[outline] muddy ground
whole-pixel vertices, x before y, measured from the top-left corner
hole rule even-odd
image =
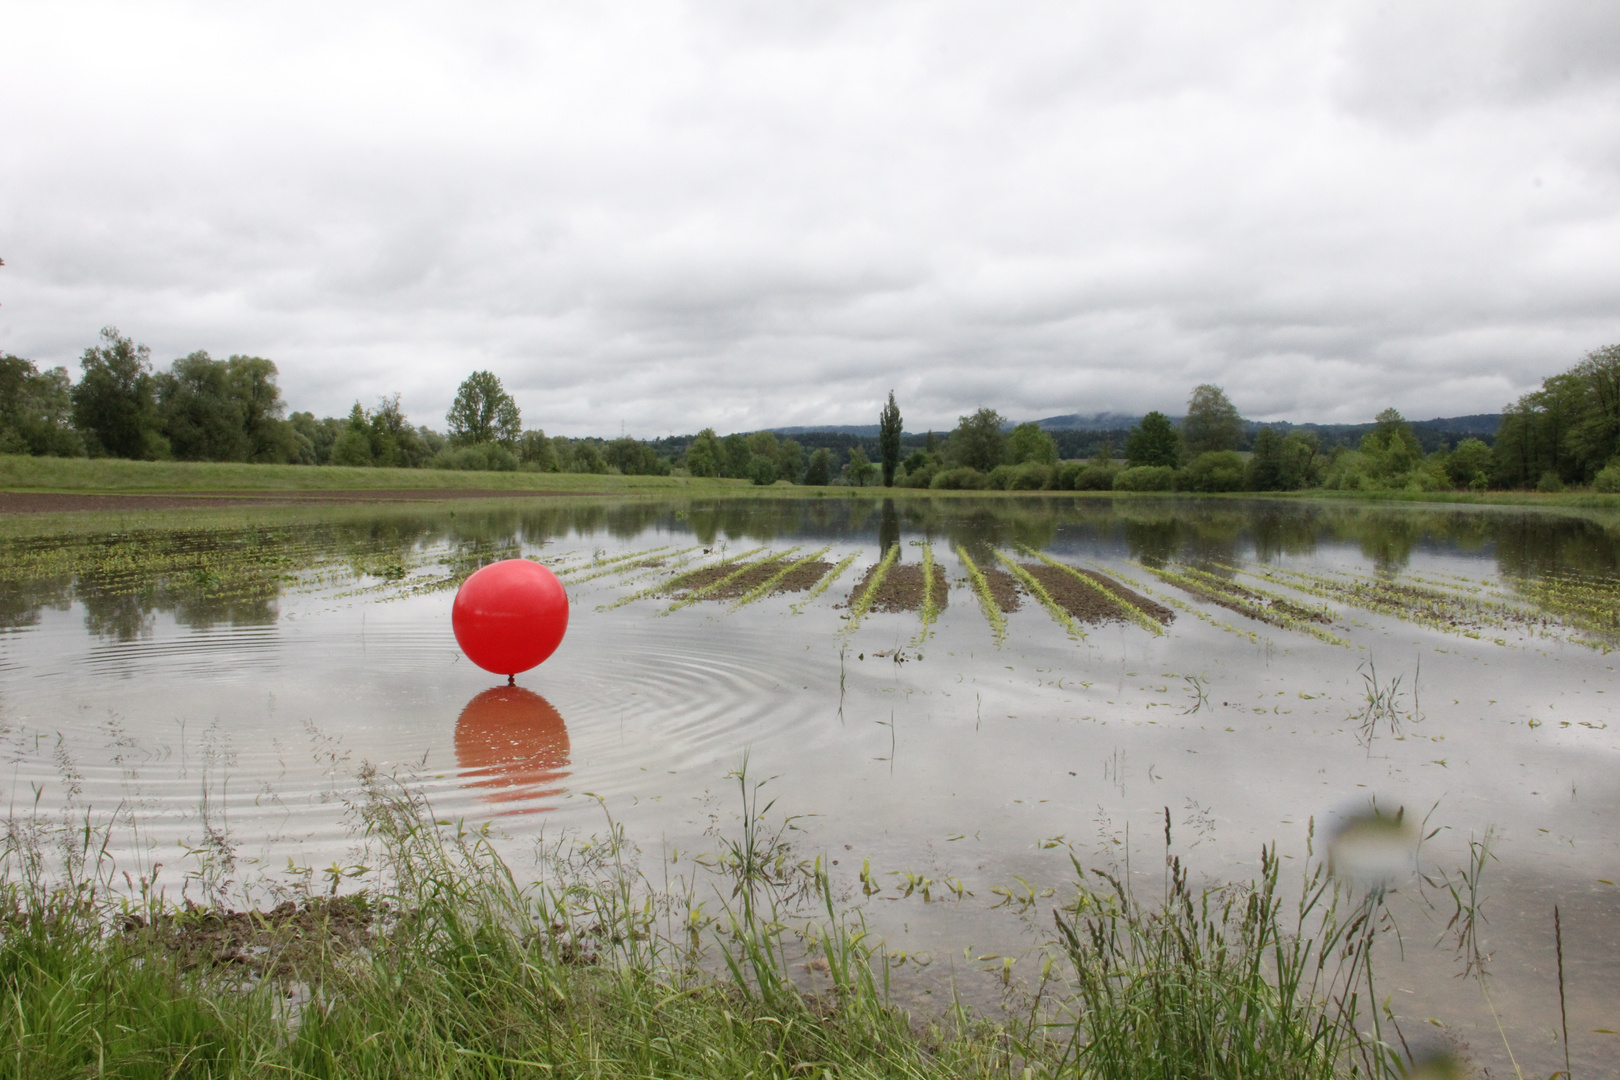
[[[1273,600],[1231,582],[1225,584],[1228,595],[1178,582],[1169,582],[1188,594],[1250,618],[1286,629],[1289,621],[1328,624],[1332,621],[1325,613],[1281,600]]]
[[[924,597],[924,574],[921,564],[897,563],[892,565],[874,594],[869,610],[879,612],[916,612],[922,609]],[[944,610],[948,604],[949,585],[942,568],[936,564],[934,568],[932,593],[936,610]],[[847,603],[850,607],[863,595],[877,567],[873,566],[856,585],[849,596]]]
[[[790,561],[783,558],[766,558],[747,563],[736,563],[699,569],[684,577],[676,595],[687,595],[739,571],[744,571],[723,586],[703,595],[702,600],[722,601],[739,599],[781,571]],[[792,570],[770,590],[770,595],[806,590],[816,584],[833,566],[824,560],[814,560]]]
[[[1113,621],[1128,621],[1129,617],[1118,603],[1109,597],[1117,597],[1163,625],[1174,620],[1174,611],[1153,601],[1098,573],[1082,570],[1077,571],[1106,590],[1106,594],[1088,586],[1063,569],[1044,564],[1024,564],[1023,568],[1037,580],[1059,606],[1078,621],[1086,623],[1103,623]]]
[[[234,963],[262,975],[287,974],[305,966],[319,967],[334,952],[354,952],[369,946],[376,913],[361,897],[314,898],[297,905],[289,900],[268,911],[242,911],[213,908],[188,908],[164,913],[152,921],[136,915],[125,916],[121,931],[131,943],[146,942],[180,955],[185,969]]]
[[[982,568],[981,573],[985,580],[992,598],[1001,612],[1006,613],[1017,611],[1021,607],[1023,590],[1017,578],[1009,572],[998,568]]]

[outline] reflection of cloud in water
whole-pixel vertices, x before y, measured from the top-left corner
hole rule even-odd
[[[465,706],[457,722],[454,737],[455,757],[465,786],[478,790],[487,801],[498,803],[527,801],[559,793],[568,774],[570,746],[566,725],[557,710],[541,696],[521,687],[500,685],[478,694]],[[513,808],[512,813],[536,812],[547,806]]]

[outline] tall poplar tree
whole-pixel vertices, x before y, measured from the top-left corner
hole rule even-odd
[[[902,428],[902,418],[895,399],[894,392],[890,390],[886,404],[880,412],[879,439],[883,486],[893,488],[895,475],[900,459]]]

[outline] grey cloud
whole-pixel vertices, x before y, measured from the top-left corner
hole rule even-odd
[[[1610,5],[1495,3],[1483,7],[1186,3],[1144,11],[1116,5],[757,4],[491,8],[453,16],[386,8],[294,9],[275,17],[214,10],[141,19],[112,9],[88,31],[46,9],[21,11],[0,50],[0,94],[32,106],[0,115],[0,348],[70,366],[101,324],[115,323],[166,359],[198,348],[272,356],[292,404],[331,413],[397,390],[414,419],[437,425],[465,373],[488,366],[518,393],[527,421],[555,434],[868,421],[893,386],[911,427],[944,427],[981,403],[1018,418],[1075,411],[1178,409],[1196,382],[1221,382],[1245,413],[1264,418],[1363,420],[1390,403],[1415,416],[1493,410],[1592,348],[1620,339],[1620,138]]]

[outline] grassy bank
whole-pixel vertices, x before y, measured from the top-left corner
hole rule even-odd
[[[91,493],[348,491],[353,490],[477,490],[608,494],[652,492],[725,491],[750,487],[747,481],[697,480],[680,477],[627,476],[563,473],[502,472],[193,462],[148,462],[119,459],[56,458],[0,454],[0,490]]]
[[[1620,510],[1620,496],[1585,492],[1342,492],[1317,489],[1284,493],[1201,494],[1178,492],[936,490],[904,488],[805,487],[781,483],[763,488],[742,480],[560,473],[498,472],[191,462],[144,462],[119,459],[56,458],[0,454],[0,491],[29,493],[130,494],[238,493],[243,495],[306,492],[374,491],[379,492],[483,491],[591,496],[679,496],[892,498],[904,500],[999,499],[1240,500],[1265,499],[1376,503],[1420,503]]]
[[[1057,929],[1042,973],[1007,1020],[975,1020],[960,1009],[930,1017],[905,1016],[886,1001],[887,956],[854,913],[840,909],[821,860],[800,860],[760,815],[760,787],[737,773],[745,814],[708,860],[707,881],[648,880],[618,829],[589,842],[545,849],[537,881],[524,882],[481,835],[435,820],[426,805],[370,776],[364,812],[371,889],[339,897],[322,888],[282,886],[283,903],[265,910],[232,910],[224,846],[188,878],[210,901],[178,908],[161,900],[150,878],[126,879],[102,857],[96,830],[11,822],[0,855],[5,907],[0,922],[0,1076],[333,1076],[854,1077],[1202,1077],[1305,1080],[1394,1075],[1392,1053],[1378,1041],[1370,963],[1379,900],[1345,892],[1316,872],[1296,900],[1279,894],[1276,856],[1268,855],[1258,881],[1197,890],[1167,851],[1163,895],[1141,905],[1116,873],[1084,873],[1054,912]]]

